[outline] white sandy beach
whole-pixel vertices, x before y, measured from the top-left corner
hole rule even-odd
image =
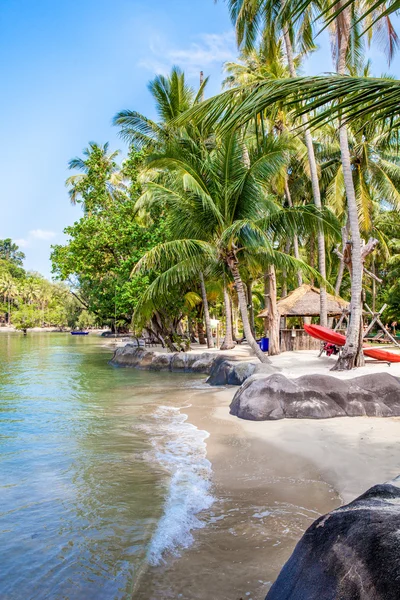
[[[244,421],[229,414],[229,406],[237,387],[213,388],[203,385],[184,399],[191,407],[183,409],[191,423],[209,432],[207,455],[212,464],[214,490],[216,501],[210,511],[203,515],[206,527],[195,532],[195,543],[178,558],[173,558],[164,565],[150,571],[144,580],[145,591],[139,592],[138,599],[180,598],[184,600],[201,600],[207,598],[222,600],[262,600],[304,531],[318,516],[352,500],[372,485],[392,479],[400,474],[400,418],[340,418],[321,420]],[[286,353],[270,359],[287,377],[296,377],[308,373],[323,373],[342,378],[355,377],[365,373],[385,371],[400,377],[400,365],[369,364],[352,372],[329,372],[335,358],[318,358],[316,351]],[[230,352],[244,359],[253,360],[245,345]],[[166,580],[169,588],[165,590]]]

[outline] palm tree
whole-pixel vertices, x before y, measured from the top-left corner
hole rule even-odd
[[[185,74],[177,67],[173,67],[169,76],[158,75],[149,83],[148,88],[155,102],[156,111],[160,120],[156,122],[133,110],[123,110],[116,114],[113,121],[114,125],[120,127],[120,136],[132,146],[138,149],[161,152],[170,144],[174,137],[182,135],[185,131],[174,126],[174,120],[190,108],[202,101],[205,87],[209,78],[203,80],[197,93],[186,83]],[[199,274],[208,349],[214,347],[208,303],[203,272]]]
[[[70,160],[68,165],[69,169],[81,171],[80,173],[70,176],[66,181],[66,185],[69,190],[70,199],[72,204],[79,202],[83,204],[84,210],[88,212],[95,210],[99,207],[103,208],[107,206],[110,200],[123,186],[123,178],[115,159],[119,155],[119,151],[109,152],[109,144],[107,143],[102,146],[94,142],[90,142],[88,148],[83,149],[83,154],[84,158],[76,157]]]
[[[225,64],[225,71],[229,74],[222,84],[226,87],[232,88],[258,82],[267,79],[278,79],[289,75],[288,70],[284,63],[284,59],[281,42],[277,42],[273,58],[268,56],[268,49],[262,44],[256,49],[248,50],[244,49],[241,54],[239,63],[230,62]],[[269,111],[258,115],[254,120],[254,126],[251,132],[257,144],[262,143],[263,137],[272,133],[280,134],[290,132],[290,118],[283,105],[275,107],[271,107]],[[291,163],[286,170],[282,173],[281,184],[274,187],[280,187],[280,192],[289,206],[293,206],[292,196],[288,182],[288,171],[293,170]],[[296,234],[293,239],[294,258],[300,258],[298,239]],[[302,274],[300,270],[297,274],[298,285],[302,285]],[[294,160],[299,160],[303,149],[300,149]],[[246,136],[249,136],[249,127],[246,131]]]
[[[199,103],[202,99],[208,79],[203,80],[197,93],[186,83],[185,74],[177,67],[173,67],[169,76],[158,75],[148,84],[148,88],[155,102],[156,110],[160,120],[156,122],[133,110],[123,110],[117,113],[113,120],[113,124],[119,127],[121,137],[136,148],[157,151],[162,151],[176,133],[177,128],[174,124],[174,120],[193,106]]]
[[[352,300],[351,304],[352,316],[348,332],[345,349],[337,364],[337,368],[351,368],[363,362],[360,331],[362,278],[364,257],[362,252],[357,210],[356,197],[353,182],[346,124],[343,117],[346,112],[346,102],[344,102],[345,112],[341,112],[342,102],[338,107],[339,122],[339,139],[343,172],[343,178],[348,201],[348,220],[352,235],[352,258],[353,266],[352,289]],[[300,78],[294,78],[292,82],[264,82],[252,86],[252,91],[245,101],[235,110],[235,93],[225,93],[223,98],[206,102],[200,110],[191,111],[191,117],[204,115],[209,112],[208,126],[217,120],[222,120],[223,124],[221,129],[225,130],[233,126],[237,127],[247,122],[260,112],[277,101],[288,100],[288,94],[294,94],[297,103],[302,102],[304,94],[302,89],[296,89]],[[353,8],[356,3],[348,2],[337,2],[337,10],[331,20],[336,41],[335,47],[337,62],[337,71],[341,76],[345,73],[348,54],[352,40],[357,41],[357,33],[352,26],[352,18],[355,14]],[[295,5],[290,7],[291,12],[296,11],[301,4],[301,14],[312,5],[312,0],[298,0]],[[308,79],[308,92],[315,91],[316,87]],[[302,119],[304,115],[309,109],[303,110],[300,105],[298,112]],[[390,40],[395,39],[392,26],[389,31]],[[318,104],[318,100],[310,103],[313,109]],[[258,7],[260,2],[251,2],[251,6]],[[325,85],[325,98],[329,93]],[[393,42],[388,44],[393,50]],[[288,21],[283,19],[284,26]],[[233,107],[233,113],[228,111]],[[323,118],[319,115],[317,119]]]
[[[285,5],[285,0],[228,0],[231,17],[235,24],[239,46],[244,44],[246,48],[253,48],[258,34],[261,30],[264,44],[269,50],[269,56],[273,55],[279,47],[278,37],[282,36],[284,41],[288,68],[290,77],[297,77],[293,43],[294,40],[303,55],[315,48],[312,33],[314,17],[314,3],[308,2],[297,21],[294,28],[293,20],[281,20],[280,14]],[[306,115],[301,116],[304,126],[304,138],[307,150],[314,203],[319,210],[322,206],[318,170],[311,133],[307,126]],[[323,278],[326,279],[326,268],[325,243],[322,228],[318,233],[318,250],[319,270]],[[325,286],[321,284],[320,295],[320,320],[323,325],[327,325],[327,299]]]
[[[373,228],[372,218],[377,203],[385,208],[400,209],[400,194],[398,190],[400,183],[400,166],[397,153],[398,147],[398,136],[392,132],[385,132],[381,125],[364,116],[348,124],[349,148],[350,152],[353,181],[358,211],[358,219],[362,233],[366,235],[371,235]],[[326,185],[326,201],[342,222],[346,222],[347,205],[340,151],[336,133],[337,131],[336,122],[324,126],[321,131],[320,143],[318,154],[321,164],[322,178]],[[341,260],[335,291],[339,294],[345,264]],[[344,245],[347,239],[349,229],[345,228]],[[368,75],[369,64],[364,68],[364,74]]]
[[[263,363],[269,361],[261,351],[253,335],[248,315],[246,295],[240,267],[246,262],[246,254],[251,255],[264,266],[267,262],[288,268],[300,268],[310,271],[307,265],[276,250],[270,242],[274,234],[286,232],[310,223],[319,224],[320,214],[307,207],[284,209],[268,195],[268,181],[284,166],[287,159],[287,142],[279,137],[265,140],[263,151],[245,148],[240,133],[232,132],[216,142],[215,147],[211,149],[188,141],[186,146],[182,141],[162,154],[151,157],[148,168],[159,174],[148,185],[137,205],[138,210],[149,210],[160,205],[167,210],[173,241],[158,245],[147,253],[138,263],[136,270],[159,269],[161,273],[149,287],[142,300],[144,302],[167,293],[170,287],[194,277],[206,268],[221,274],[227,269],[235,284],[245,336],[253,351]]]
[[[18,293],[18,288],[15,281],[11,275],[5,273],[0,280],[0,293],[4,295],[4,300],[8,305],[8,315],[7,322],[9,326],[11,323],[11,304],[13,300],[17,297]]]

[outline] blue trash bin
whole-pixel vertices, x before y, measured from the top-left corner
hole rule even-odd
[[[260,341],[260,347],[263,352],[268,352],[269,348],[269,338],[267,337],[262,337]]]

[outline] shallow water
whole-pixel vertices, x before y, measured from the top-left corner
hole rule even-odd
[[[1,333],[0,338],[0,540],[1,547],[0,598],[16,600],[29,599],[107,600],[131,598],[147,566],[161,564],[166,552],[170,554],[190,544],[193,530],[203,526],[198,511],[211,506],[210,465],[205,455],[205,433],[190,425],[178,409],[180,403],[189,398],[196,380],[190,376],[139,372],[135,370],[114,368],[108,365],[110,349],[101,347],[101,339],[94,336],[80,337],[53,333],[20,335]]]

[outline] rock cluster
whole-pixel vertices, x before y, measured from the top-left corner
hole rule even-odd
[[[250,420],[274,420],[286,418],[308,418],[315,419],[348,416],[377,416],[381,417],[400,416],[400,380],[387,373],[378,373],[362,376],[347,380],[342,380],[326,375],[305,375],[296,379],[289,379],[278,372],[267,377],[257,374],[248,378],[235,394],[230,407],[231,414]]]
[[[128,343],[124,347],[117,348],[110,363],[117,366],[132,367],[145,370],[160,371],[192,372],[199,373],[208,374],[215,359],[216,355],[212,353],[204,353],[196,354],[191,352],[185,353],[160,353],[147,350]]]
[[[400,600],[400,490],[396,480],[390,483],[375,486],[346,506],[342,507],[315,521],[303,536],[268,593],[266,600]]]

